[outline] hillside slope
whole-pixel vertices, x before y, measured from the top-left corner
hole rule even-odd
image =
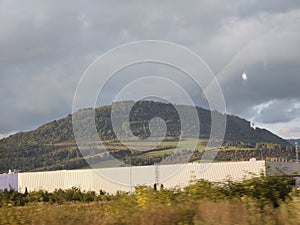
[[[0,172],[4,172],[9,169],[16,168],[25,171],[80,168],[88,165],[83,159],[75,143],[72,124],[72,114],[66,117],[43,125],[35,130],[27,132],[21,132],[4,139],[0,139]],[[143,139],[149,136],[149,129],[148,124],[151,119],[155,117],[160,117],[166,121],[167,127],[167,136],[177,139],[180,134],[180,124],[179,117],[175,109],[172,105],[158,102],[146,101],[135,103],[130,115],[130,126],[134,134]],[[265,142],[279,144],[283,146],[290,146],[289,143],[265,129],[256,128],[252,128],[249,121],[235,116],[227,115],[227,125],[225,137],[226,141],[247,143],[250,146],[254,147],[257,142]],[[102,140],[115,140],[116,138],[112,129],[111,118],[111,106],[105,106],[96,109],[96,118],[95,118],[97,129]],[[201,108],[197,108],[200,124],[200,137],[205,138],[209,137],[210,131],[211,111]],[[194,134],[197,133],[194,126],[191,126],[185,136],[195,138]],[[132,153],[126,147],[121,154],[121,159],[124,155]],[[101,149],[93,149],[93,151],[101,152]],[[80,111],[84,113],[86,109]],[[179,106],[182,107],[191,107],[189,106]]]

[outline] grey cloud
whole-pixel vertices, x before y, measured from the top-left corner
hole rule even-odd
[[[300,2],[295,0],[254,1],[252,0],[239,2],[232,0],[224,2],[220,0],[208,1],[154,1],[150,2],[110,1],[71,1],[13,1],[1,0],[0,5],[0,88],[0,133],[6,133],[15,130],[24,130],[31,129],[47,121],[61,117],[71,112],[72,101],[76,86],[86,67],[98,56],[122,43],[144,39],[159,39],[171,41],[184,45],[196,52],[210,65],[212,70],[220,75],[218,78],[223,89],[229,112],[250,118],[256,117],[261,121],[265,121],[271,111],[265,110],[259,117],[255,111],[255,106],[275,99],[288,106],[292,98],[297,103],[300,99],[298,84],[300,83],[299,52],[300,37],[299,32],[299,10]],[[297,117],[296,112],[288,115],[286,111],[282,110],[275,115],[273,121],[284,121]],[[248,79],[245,83],[240,76],[243,71],[248,72]],[[121,85],[116,84],[108,91],[112,93]]]
[[[255,119],[257,122],[264,123],[273,123],[284,122],[288,122],[292,120],[299,115],[300,111],[300,107],[296,105],[296,101],[280,100],[274,100],[263,106],[261,105],[254,107],[255,113],[256,111]]]
[[[260,122],[264,121],[265,123],[276,122],[286,122],[299,116],[295,113],[289,113],[283,112],[283,108],[291,102],[298,103],[300,99],[299,85],[300,81],[299,73],[300,69],[299,63],[297,60],[300,56],[300,32],[296,29],[300,26],[299,21],[300,13],[299,9],[294,9],[285,13],[277,14],[269,14],[262,17],[234,21],[228,31],[237,32],[238,39],[233,34],[233,38],[238,40],[231,42],[228,41],[229,45],[237,46],[244,42],[245,43],[227,65],[218,73],[218,78],[224,91],[229,112],[241,115],[249,119],[251,118]],[[276,106],[280,108],[272,112],[272,110],[265,113],[259,117],[256,117],[255,106],[267,102],[276,99],[281,103]],[[248,74],[248,81],[242,80],[241,75],[244,71]],[[228,36],[224,35],[223,39],[229,40]],[[246,41],[249,36],[252,40]],[[222,42],[222,35],[219,41]],[[273,113],[273,116],[269,115]],[[256,34],[253,38],[254,33]]]

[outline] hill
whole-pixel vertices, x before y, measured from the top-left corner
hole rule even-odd
[[[74,137],[72,123],[72,115],[59,120],[55,120],[29,132],[20,132],[9,137],[0,140],[0,172],[5,172],[9,169],[17,168],[26,171],[48,170],[63,169],[73,169],[88,166],[86,162],[78,150]],[[173,105],[158,102],[146,101],[136,102],[130,113],[130,126],[134,134],[143,139],[149,136],[149,129],[148,124],[151,119],[155,117],[160,117],[166,121],[167,129],[167,137],[165,141],[170,141],[166,144],[154,150],[162,154],[153,154],[153,152],[145,152],[143,156],[117,142],[115,134],[112,128],[111,119],[111,106],[105,106],[97,108],[95,120],[98,134],[112,154],[115,157],[125,160],[128,155],[134,155],[132,163],[139,165],[151,164],[162,159],[166,155],[171,153],[165,150],[172,150],[177,144],[178,138],[180,134],[180,122],[179,117]],[[264,154],[265,157],[278,157],[283,155],[290,159],[294,157],[290,144],[286,141],[265,129],[255,128],[250,126],[250,122],[237,116],[227,115],[227,125],[224,144],[227,146],[234,146],[238,148],[249,148],[246,150],[264,150],[265,152],[247,152],[239,158],[232,158],[232,152],[220,153],[219,160],[230,160],[247,159],[251,157]],[[200,124],[200,138],[204,140],[209,137],[210,131],[211,111],[199,107],[197,108]],[[95,163],[99,162],[105,158],[109,160],[108,156],[102,154],[103,150],[94,145],[89,149]],[[275,150],[278,150],[275,155],[263,144],[257,149],[257,143],[268,143],[277,144]],[[191,125],[185,136],[192,138],[199,138],[194,136],[196,132],[195,127]],[[194,161],[201,156],[201,151],[195,153]],[[90,109],[84,109],[79,111],[82,115]],[[182,105],[180,107],[192,107]],[[280,149],[280,156],[278,152]],[[234,154],[237,155],[235,150]]]

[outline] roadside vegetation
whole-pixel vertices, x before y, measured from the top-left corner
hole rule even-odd
[[[40,191],[20,193],[6,190],[0,192],[0,224],[143,224],[147,225],[156,224],[299,224],[300,214],[300,201],[299,192],[293,188],[293,178],[281,176],[270,177],[262,175],[238,182],[228,181],[222,184],[199,180],[192,181],[190,185],[182,189],[164,189],[156,190],[152,187],[146,186],[138,186],[133,194],[122,192],[112,195],[101,191],[97,192],[85,192],[76,187],[66,190],[57,190],[51,193],[44,191]]]

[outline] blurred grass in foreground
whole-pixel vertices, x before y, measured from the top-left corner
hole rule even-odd
[[[268,206],[261,210],[252,202],[245,202],[236,199],[234,200],[224,200],[220,201],[202,200],[195,202],[180,204],[173,206],[166,206],[162,204],[157,204],[148,208],[140,208],[129,203],[126,208],[122,208],[124,202],[112,211],[111,207],[116,207],[117,202],[104,203],[100,202],[92,203],[76,203],[60,205],[51,205],[48,203],[33,204],[23,207],[6,207],[0,209],[0,224],[37,224],[41,225],[68,224],[137,224],[145,225],[158,224],[251,224],[255,225],[260,224],[287,224],[294,225],[299,224],[300,216],[300,204],[299,199],[295,199],[288,203],[284,203],[280,207],[275,209],[272,207]]]

